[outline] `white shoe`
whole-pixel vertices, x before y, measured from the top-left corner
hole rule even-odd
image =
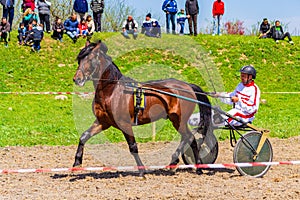
[[[215,36],[215,34],[212,34],[212,36]]]
[[[279,42],[279,40],[274,41],[278,44]]]
[[[294,45],[294,42],[293,41],[289,41],[290,44],[293,45]]]
[[[219,36],[222,36],[222,33],[220,33]]]

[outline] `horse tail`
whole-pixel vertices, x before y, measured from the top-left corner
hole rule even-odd
[[[203,134],[206,135],[208,131],[212,128],[211,125],[211,116],[212,118],[211,104],[207,96],[207,95],[203,94],[206,93],[198,86],[194,84],[190,84],[195,93],[197,100],[203,103],[198,103],[199,108],[200,112],[199,111],[200,117],[199,129],[202,129],[203,127]]]

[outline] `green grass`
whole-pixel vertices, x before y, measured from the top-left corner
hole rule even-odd
[[[143,82],[150,79],[175,78],[197,84],[209,92],[214,89],[232,91],[239,81],[239,75],[238,71],[242,65],[253,64],[258,71],[256,82],[259,86],[262,92],[295,91],[299,92],[300,78],[300,37],[294,37],[295,46],[291,46],[287,41],[282,41],[278,44],[269,39],[261,40],[251,36],[238,36],[224,35],[220,37],[213,37],[209,35],[200,35],[194,38],[163,35],[162,39],[149,39],[141,36],[137,41],[123,39],[119,33],[103,33],[94,35],[108,43],[109,53],[124,74]],[[91,112],[91,100],[69,95],[67,100],[56,100],[54,95],[7,95],[0,95],[1,104],[0,111],[0,146],[7,146],[20,145],[24,146],[41,145],[67,145],[76,144],[81,133],[93,122],[94,118]],[[92,91],[91,86],[81,88],[75,87],[72,79],[77,67],[76,57],[80,49],[86,42],[81,39],[74,45],[66,35],[63,44],[53,40],[47,34],[42,44],[42,51],[38,54],[32,54],[29,47],[17,46],[16,32],[12,32],[12,40],[6,50],[0,42],[0,54],[3,55],[0,61],[0,74],[2,78],[0,85],[0,91],[25,92],[33,91],[37,92],[52,91]],[[262,104],[254,122],[257,126],[271,129],[271,136],[283,138],[299,135],[300,109],[299,94],[263,94],[262,98],[267,100],[267,104]],[[162,120],[156,123],[156,141],[165,141],[176,140],[179,136],[169,122]],[[111,128],[93,139],[92,143],[105,142],[114,142],[125,141],[120,131]],[[152,125],[147,125],[140,127],[134,127],[138,142],[146,142],[152,140]],[[198,50],[192,54],[202,55],[196,58],[190,57],[191,47]],[[220,138],[223,139],[229,136],[227,132],[222,132]],[[212,77],[207,79],[207,69]],[[196,69],[199,63],[204,65]],[[230,109],[226,105],[223,109]],[[210,84],[212,79],[214,85]],[[151,46],[149,43],[156,44]],[[137,48],[128,48],[132,46]]]

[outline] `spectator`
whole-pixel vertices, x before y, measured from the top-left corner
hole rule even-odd
[[[78,25],[77,33],[77,37],[83,36],[81,37],[85,38],[87,36],[88,32],[88,28],[86,22],[86,21],[83,17]]]
[[[127,34],[132,34],[134,39],[136,39],[138,35],[138,23],[135,21],[131,15],[128,15],[128,18],[123,22],[122,29],[122,34],[126,39],[130,39],[129,35]]]
[[[0,24],[0,32],[1,40],[4,40],[4,46],[7,47],[8,47],[8,35],[10,30],[10,26],[9,22],[6,21],[8,20],[4,17],[3,16]]]
[[[46,32],[49,33],[50,33],[50,3],[45,0],[38,0],[37,4],[39,17],[41,25],[42,23],[44,28],[45,26],[46,28]]]
[[[95,25],[94,20],[93,20],[91,15],[88,15],[86,20],[88,31],[87,36],[87,40],[90,40],[95,30]]]
[[[77,16],[77,21],[80,22],[82,18],[85,18],[85,16],[88,11],[88,5],[87,0],[75,0],[74,3],[73,8]]]
[[[213,4],[212,15],[213,13],[213,36],[217,34],[220,35],[222,35],[220,31],[221,20],[223,15],[224,15],[224,2],[221,0],[216,0]]]
[[[198,2],[197,0],[186,0],[185,6],[186,14],[188,18],[189,28],[190,33],[191,37],[192,35],[197,36],[197,19],[199,11],[199,7]]]
[[[33,43],[32,48],[31,47],[32,52],[39,52],[41,48],[40,44],[42,39],[43,39],[44,34],[43,31],[43,24],[38,24],[40,25],[35,25],[29,33],[31,36],[32,34],[33,39]]]
[[[151,37],[155,37],[160,38],[161,36],[161,28],[157,20],[152,18],[151,17],[151,13],[148,13],[146,16],[145,20],[143,22],[142,29],[142,33],[145,33],[145,35]]]
[[[27,31],[31,30],[31,24],[33,20],[37,20],[38,18],[36,14],[36,12],[35,14],[31,8],[27,8],[23,14],[23,16],[22,23],[23,21],[25,28],[26,26]]]
[[[53,24],[52,27],[53,33],[52,38],[59,40],[61,42],[62,42],[64,30],[65,29],[61,19],[58,17],[56,17],[56,19]]]
[[[15,0],[0,0],[1,5],[2,3],[3,9],[3,17],[4,17],[9,20],[8,21],[10,25],[10,31],[8,32],[11,32],[13,22],[14,14],[14,8]]]
[[[104,9],[104,0],[91,0],[91,4],[90,5],[91,9],[93,12],[93,17],[95,21],[95,31],[97,32],[101,32],[102,30],[101,24],[101,20]]]
[[[30,46],[33,44],[33,38],[34,40],[33,36],[33,32],[31,30],[37,27],[37,19],[33,19],[29,26],[29,30],[28,28],[27,31],[26,37],[24,41],[24,44]]]
[[[185,10],[183,9],[182,8],[180,12],[178,12],[177,17],[177,24],[181,25],[180,26],[180,30],[179,33],[180,35],[184,35],[184,30],[185,22],[187,18],[187,16],[185,14]]]
[[[22,7],[23,13],[27,10],[25,9],[31,8],[32,11],[36,10],[35,9],[35,0],[23,0]]]
[[[262,38],[271,38],[270,29],[271,27],[269,23],[267,18],[264,18],[262,24],[261,22],[259,33],[260,31],[259,39]]]
[[[71,17],[67,19],[64,23],[65,31],[66,29],[66,34],[72,39],[75,44],[77,40],[77,32],[79,23],[78,23],[76,14],[74,13],[72,13]]]
[[[272,38],[277,42],[275,43],[279,43],[279,40],[283,40],[287,37],[288,37],[289,43],[292,45],[295,43],[293,42],[289,32],[285,32],[285,34],[279,20],[276,20],[275,22],[275,26],[272,26],[270,32],[270,33],[272,36]]]
[[[26,37],[26,33],[27,31],[25,25],[24,27],[24,23],[20,23],[19,26],[18,31],[18,35],[17,37],[20,45],[23,45],[24,43],[24,41]]]
[[[172,28],[172,34],[176,34],[175,28],[176,30],[175,18],[178,10],[177,8],[177,4],[176,0],[164,0],[162,7],[162,9],[166,14],[166,23],[167,33],[170,33],[170,22],[171,20]]]

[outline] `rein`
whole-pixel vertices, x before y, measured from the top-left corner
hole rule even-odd
[[[139,88],[145,90],[147,90],[163,94],[175,97],[181,99],[191,102],[203,105],[212,109],[216,111],[221,114],[222,114],[239,122],[244,125],[246,125],[250,128],[254,130],[256,130],[254,127],[249,125],[249,123],[246,123],[242,120],[222,110],[218,107],[217,106],[213,106],[207,103],[194,99],[180,95],[179,95],[172,93],[157,89],[148,87],[143,87],[131,85],[131,86],[128,87],[137,88]]]
[[[219,96],[217,97],[215,96],[216,92],[195,92],[197,91],[192,92],[187,90],[177,88],[169,87],[165,87],[162,89],[171,89],[184,92],[189,93],[199,94],[202,95],[209,96],[213,98],[229,98],[231,97],[223,96]],[[143,83],[141,82],[132,81],[120,80],[103,79],[99,79],[99,80],[106,81],[113,81],[118,82],[116,83],[120,85],[122,84],[123,86],[125,82],[126,86],[125,84],[126,87],[131,87],[132,85],[132,83],[137,83],[141,85]],[[146,84],[151,86],[151,84],[150,83],[146,83]]]

